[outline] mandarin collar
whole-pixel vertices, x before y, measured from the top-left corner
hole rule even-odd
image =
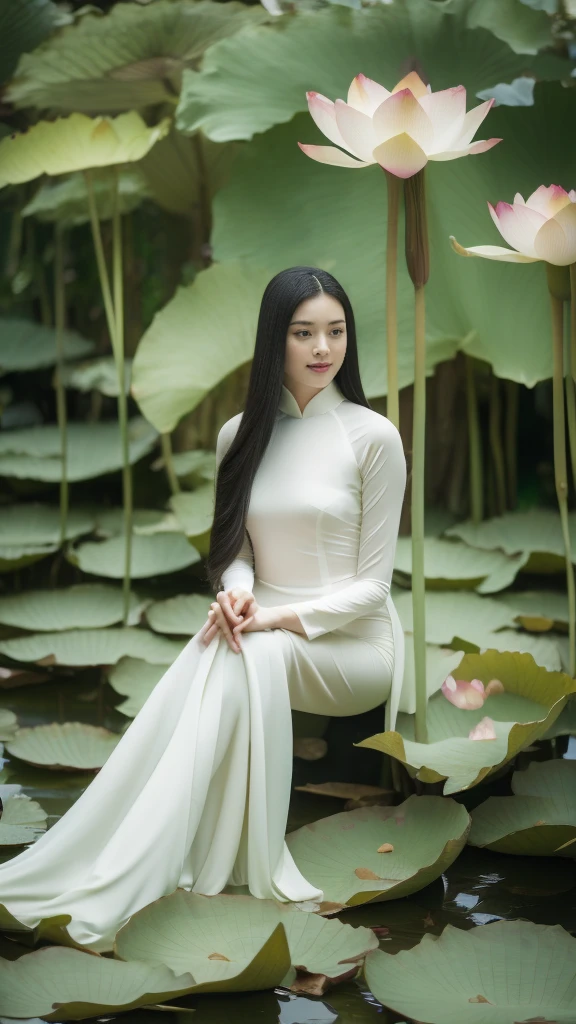
[[[325,413],[333,409],[343,401],[344,397],[334,378],[307,403],[302,413],[291,391],[283,384],[278,410],[281,412],[298,419],[306,418]]]

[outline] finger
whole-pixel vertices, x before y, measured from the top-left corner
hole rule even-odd
[[[208,645],[214,637],[218,632],[218,627],[216,623],[213,623],[210,627],[205,633],[203,639],[205,644]]]
[[[214,618],[217,622],[219,627],[222,631],[229,645],[234,652],[239,652],[240,648],[240,644],[232,633],[230,626],[219,603],[217,601],[212,607],[214,611]]]
[[[226,591],[222,591],[217,594],[217,600],[225,615],[227,620],[231,625],[235,625],[240,619],[240,618],[233,608],[228,594]]]
[[[243,620],[242,622],[233,628],[233,634],[237,637],[239,633],[243,631],[243,630],[249,623],[249,622],[253,620],[254,616],[252,615]]]

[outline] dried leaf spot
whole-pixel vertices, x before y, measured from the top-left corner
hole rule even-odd
[[[208,958],[210,960],[214,960],[230,962],[229,958],[222,954],[216,952],[209,955]]]
[[[493,1005],[495,1004],[491,1004],[489,1000],[480,994],[476,996],[469,999],[469,1003],[480,1003]]]
[[[374,873],[371,869],[362,867],[355,869],[355,874],[360,880],[382,881],[381,877]]]
[[[394,846],[389,843],[384,843],[378,848],[377,853],[389,853],[394,851]]]

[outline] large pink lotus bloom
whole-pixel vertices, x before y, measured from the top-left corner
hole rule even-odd
[[[449,675],[442,685],[441,689],[444,696],[453,704],[460,709],[469,710],[475,710],[483,706],[485,696],[484,685],[479,679],[473,679],[472,681],[460,680],[455,680],[453,676]]]
[[[365,167],[376,163],[400,178],[409,178],[423,168],[429,160],[446,161],[488,150],[501,140],[496,138],[472,143],[472,138],[494,103],[492,98],[466,113],[466,87],[458,86],[434,93],[422,81],[416,72],[411,72],[390,91],[361,73],[354,78],[348,91],[347,103],[340,98],[333,102],[318,92],[306,92],[309,110],[318,127],[335,146],[323,146],[298,143],[303,153],[320,162],[350,168]]]
[[[520,193],[515,194],[514,203],[498,202],[495,208],[488,202],[490,213],[501,235],[514,249],[491,245],[463,247],[451,236],[452,247],[461,255],[481,257],[508,262],[525,263],[544,261],[561,267],[576,262],[576,190],[567,192],[558,185],[541,186],[525,200]]]

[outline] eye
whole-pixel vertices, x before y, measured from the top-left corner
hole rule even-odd
[[[344,332],[344,330],[340,328],[335,328],[334,331],[336,331],[340,334],[343,334]]]

